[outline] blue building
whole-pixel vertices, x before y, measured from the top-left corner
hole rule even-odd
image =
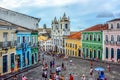
[[[31,55],[31,31],[30,30],[26,30],[22,31],[24,30],[19,31],[21,30],[17,31],[16,36],[17,34],[17,41],[16,52],[17,58],[16,56],[17,60],[16,58],[17,62],[17,67],[20,69],[24,68],[31,65],[32,64],[31,61],[31,57],[30,59]]]

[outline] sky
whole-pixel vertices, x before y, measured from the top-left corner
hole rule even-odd
[[[119,0],[0,0],[0,7],[6,8],[11,10],[15,11],[32,16],[37,18],[41,18],[41,20],[39,24],[40,28],[45,24],[48,26],[46,27],[51,27],[51,21],[54,19],[55,15],[58,20],[59,18],[63,16],[64,12],[67,14],[65,15],[70,17],[70,30],[73,31],[78,31],[83,30],[94,25],[99,24],[104,24],[108,21],[112,19],[119,18],[120,16],[120,4]]]

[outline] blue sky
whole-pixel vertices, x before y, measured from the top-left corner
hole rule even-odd
[[[39,18],[41,18],[41,20],[39,24],[40,28],[45,22],[47,25],[47,27],[51,27],[51,22],[54,18],[56,15],[57,19],[58,19],[63,16],[64,11],[68,17],[69,15],[71,23],[71,31],[79,31],[97,24],[102,24],[106,23],[106,21],[116,18],[119,18],[120,16],[120,4],[119,0],[0,0],[0,7],[1,7],[9,9],[22,13]]]

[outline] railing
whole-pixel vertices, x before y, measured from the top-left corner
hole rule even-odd
[[[31,42],[30,42],[26,44],[29,46],[27,47],[31,47]]]
[[[3,42],[0,42],[0,48],[4,48],[2,49],[6,48],[9,48],[17,46],[16,45],[16,41],[7,41]]]
[[[17,43],[16,48],[17,49],[21,49],[22,47],[23,46],[19,43]]]
[[[110,42],[105,40],[104,43],[106,44],[110,44],[108,43]]]
[[[38,46],[38,44],[37,43],[34,43],[33,42],[32,47],[37,48]]]
[[[120,46],[120,41],[118,41],[117,40],[116,45]]]
[[[114,41],[110,41],[110,44],[113,45],[114,45]]]

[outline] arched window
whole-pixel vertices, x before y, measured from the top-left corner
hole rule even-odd
[[[86,40],[88,40],[88,34],[86,34]]]
[[[107,34],[105,40],[108,41],[108,36]]]
[[[114,37],[115,36],[111,35],[111,41],[114,41]]]
[[[98,41],[102,40],[101,39],[99,34],[98,37]]]
[[[112,47],[111,52],[111,58],[114,58],[114,49]]]
[[[117,24],[117,29],[119,29],[120,28],[120,24],[118,22]]]
[[[113,29],[113,24],[111,24],[111,29]]]
[[[90,35],[90,42],[92,39],[92,35]]]
[[[117,35],[117,42],[120,42],[120,35]]]
[[[96,35],[94,33],[94,41],[96,41]]]
[[[106,58],[108,58],[108,47],[106,47]]]

